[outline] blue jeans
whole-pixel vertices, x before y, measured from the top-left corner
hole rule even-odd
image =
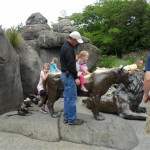
[[[77,89],[75,81],[73,77],[71,76],[73,75],[69,75],[69,77],[66,77],[66,74],[64,73],[61,74],[61,79],[64,86],[64,119],[68,120],[68,122],[75,122],[76,118],[76,111],[77,95]]]

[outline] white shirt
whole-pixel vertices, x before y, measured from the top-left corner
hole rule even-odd
[[[47,74],[44,74],[43,69],[40,74],[40,78],[39,82],[37,86],[38,93],[42,90],[44,90],[43,83],[43,78],[41,78]]]

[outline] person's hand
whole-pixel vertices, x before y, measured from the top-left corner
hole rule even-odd
[[[87,70],[86,75],[87,75],[91,72],[89,72]]]
[[[75,80],[77,86],[78,85],[80,84],[80,80],[78,79]]]
[[[143,98],[143,102],[146,103],[150,100],[150,97],[149,96],[144,94]]]

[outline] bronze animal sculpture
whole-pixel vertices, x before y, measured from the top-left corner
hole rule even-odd
[[[99,108],[98,108],[100,112],[115,114],[116,114],[120,117],[125,119],[140,120],[145,120],[147,117],[146,110],[147,109],[143,107],[139,107],[140,104],[142,100],[143,94],[143,83],[144,73],[145,72],[141,71],[130,72],[130,77],[129,77],[132,82],[129,86],[125,87],[123,84],[119,84],[116,88],[116,85],[114,85],[110,88],[106,94],[101,97],[101,100],[99,104]],[[86,104],[86,107],[93,110],[93,108],[91,108],[96,106],[93,106],[92,98],[88,98],[82,101],[82,102]]]
[[[32,107],[31,104],[33,101],[31,99],[27,98],[23,101],[23,103],[18,106],[17,109],[17,113],[13,114],[6,115],[9,117],[16,115],[24,116],[28,116],[32,114],[32,113],[27,110],[29,109],[27,108]],[[32,95],[32,97],[33,97],[33,96]]]
[[[102,94],[103,95],[106,93],[111,85],[115,84],[123,83],[125,87],[132,81],[128,80],[128,73],[125,69],[121,68],[112,68],[114,69],[99,70],[87,75],[86,80],[86,85],[85,85],[88,90],[88,92],[86,93],[80,91],[78,92],[78,96],[81,96],[92,97],[92,111],[94,116],[96,120],[104,120],[104,118],[103,116],[99,114],[99,107]],[[56,100],[58,100],[63,90],[63,86],[60,78],[60,74],[50,74],[48,77],[47,82],[46,80],[48,87],[48,106],[50,113],[52,117],[57,117],[57,115],[54,111],[54,104]]]

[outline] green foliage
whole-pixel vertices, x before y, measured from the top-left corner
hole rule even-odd
[[[22,38],[20,34],[16,29],[12,28],[8,29],[7,29],[6,33],[8,37],[10,42],[14,48],[20,48],[22,44],[23,40],[22,42]]]
[[[115,56],[110,56],[102,55],[100,58],[99,62],[97,64],[98,67],[104,67],[108,68],[117,67],[121,65],[126,65],[132,63],[129,61],[120,59]]]
[[[18,24],[15,28],[14,26],[13,29],[17,30],[16,31],[21,33],[23,30],[23,23]]]
[[[103,54],[110,55],[115,55],[119,58],[121,58],[124,53],[135,51],[144,50],[146,49],[150,51],[150,6],[146,0],[98,0],[95,4],[91,5],[89,5],[84,9],[82,13],[75,13],[68,17],[68,18],[72,20],[77,27],[81,34],[90,39],[93,43],[95,45],[99,48],[100,48],[100,52]]]
[[[117,56],[112,56],[102,55],[99,59],[99,61],[98,61],[96,66],[99,67],[107,67],[105,68],[119,67],[121,65],[125,66],[128,65],[133,64],[139,59],[144,61],[144,63],[145,63],[148,52],[144,53],[141,52],[137,53],[130,53],[123,56],[123,59],[117,58]]]

